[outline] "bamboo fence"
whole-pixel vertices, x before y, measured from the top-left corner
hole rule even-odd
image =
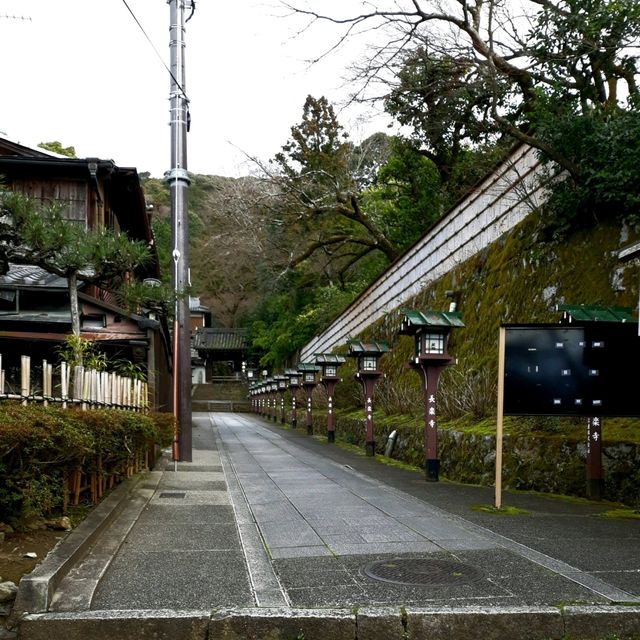
[[[71,367],[65,362],[61,363],[55,377],[53,365],[44,360],[42,362],[42,379],[37,381],[32,377],[31,357],[21,356],[20,381],[20,393],[7,388],[5,371],[2,367],[2,358],[0,354],[0,399],[18,400],[24,405],[35,402],[47,406],[52,403],[61,404],[63,408],[73,405],[81,406],[83,410],[102,408],[114,408],[145,412],[149,411],[148,384],[140,380],[119,375],[115,373],[90,369],[81,366]]]
[[[145,413],[149,412],[148,384],[143,381],[108,372],[85,368],[81,366],[70,367],[66,362],[62,362],[55,372],[52,364],[42,360],[42,376],[33,376],[30,356],[21,356],[19,394],[6,381],[6,373],[2,366],[2,358],[0,354],[0,400],[20,401],[22,405],[41,403],[46,407],[57,404],[65,408],[76,406],[83,410],[102,409],[122,409]],[[82,500],[97,504],[106,492],[122,480],[150,467],[154,453],[154,443],[148,443],[142,448],[128,450],[125,461],[112,462],[104,460],[101,455],[80,465],[63,470],[63,512],[67,513],[69,505],[78,506]]]

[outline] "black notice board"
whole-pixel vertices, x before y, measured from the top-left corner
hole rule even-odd
[[[640,416],[640,389],[637,371],[640,364],[640,341],[637,324],[594,322],[583,325],[514,325],[505,327],[505,342],[504,415],[601,416]]]

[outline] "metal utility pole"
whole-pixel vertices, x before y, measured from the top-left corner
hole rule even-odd
[[[178,431],[174,440],[173,459],[188,462],[192,461],[192,433],[190,312],[187,287],[189,283],[188,240],[188,213],[187,192],[190,182],[187,170],[188,101],[185,85],[185,22],[184,15],[186,6],[193,8],[193,0],[166,0],[170,7],[170,69],[171,73],[170,94],[171,168],[164,176],[170,187],[173,254],[174,268],[172,282],[176,298],[173,328],[173,410],[178,426]]]

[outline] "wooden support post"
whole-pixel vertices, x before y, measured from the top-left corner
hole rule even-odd
[[[80,467],[77,467],[74,473],[74,489],[73,491],[74,495],[72,504],[75,506],[78,506],[80,497],[81,487],[81,480],[82,472]]]
[[[502,505],[502,470],[503,436],[504,384],[505,360],[505,351],[506,331],[504,327],[500,327],[499,332],[499,356],[498,379],[497,418],[496,445],[495,472],[495,508],[500,509]]]
[[[67,468],[63,469],[62,478],[63,492],[62,501],[63,501],[62,508],[62,512],[64,516],[68,512],[69,498],[69,473]]]

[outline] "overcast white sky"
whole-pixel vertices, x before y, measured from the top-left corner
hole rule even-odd
[[[169,74],[121,0],[0,0],[0,58],[3,62],[0,113],[0,135],[30,146],[57,139],[65,146],[74,146],[79,157],[111,158],[120,166],[132,166],[160,178],[169,167]],[[288,139],[290,127],[300,121],[306,95],[325,95],[336,104],[345,95],[344,78],[346,65],[362,52],[362,42],[310,68],[304,60],[320,54],[332,43],[336,32],[318,29],[294,38],[301,21],[277,16],[284,14],[276,0],[197,0],[196,13],[186,26],[186,85],[191,104],[192,127],[188,139],[188,167],[191,172],[224,175],[243,175],[250,172],[242,152],[265,160],[273,156]],[[165,62],[169,63],[169,6],[165,0],[126,0]],[[355,142],[386,126],[389,119],[352,109],[338,115]],[[362,6],[361,0],[312,0],[326,11]],[[23,16],[30,20],[18,20],[4,16]]]

